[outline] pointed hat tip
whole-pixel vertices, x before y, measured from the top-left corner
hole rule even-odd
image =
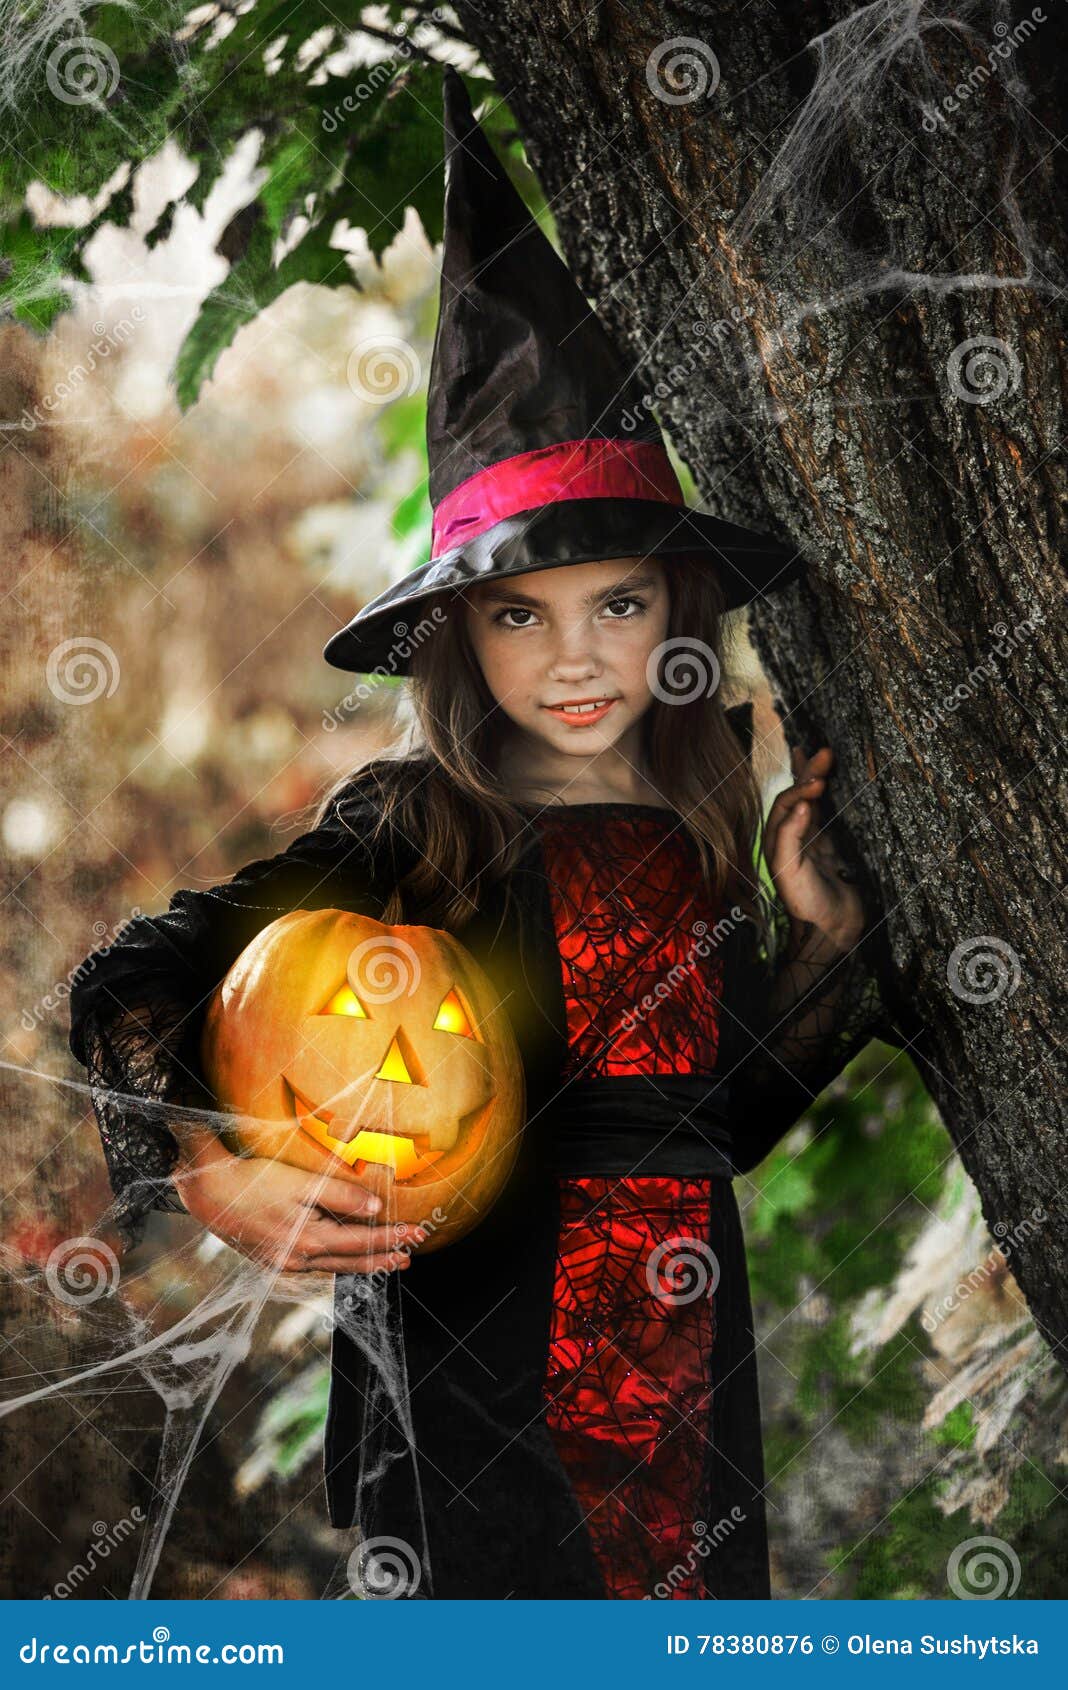
[[[473,110],[469,94],[463,79],[453,66],[445,65],[443,77],[443,112],[447,154],[457,142],[464,139],[475,125]]]

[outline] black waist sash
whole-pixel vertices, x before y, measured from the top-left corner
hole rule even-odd
[[[563,1176],[631,1175],[733,1178],[727,1081],[667,1073],[577,1080],[565,1086],[532,1124],[542,1153],[552,1173]]]

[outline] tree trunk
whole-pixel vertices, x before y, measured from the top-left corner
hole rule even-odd
[[[1058,709],[1068,662],[1053,520],[1063,482],[1064,346],[1050,324],[1065,274],[1065,198],[1053,174],[1063,121],[1044,85],[1065,49],[1055,12],[958,3],[937,21],[917,2],[846,6],[499,0],[491,7],[458,0],[457,12],[519,122],[574,272],[620,347],[643,371],[651,404],[692,470],[708,509],[795,540],[811,562],[808,581],[753,612],[753,635],[783,700],[791,739],[834,745],[839,763],[831,791],[843,848],[861,861],[883,903],[890,987],[923,1023],[914,1054],[1046,1338],[1063,1342],[1068,1305],[1063,1086],[1057,1086],[1057,1008],[1065,967],[1062,721]]]

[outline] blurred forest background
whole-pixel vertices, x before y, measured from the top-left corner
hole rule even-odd
[[[183,205],[163,238],[145,246],[160,195],[188,168],[173,145],[140,174],[140,207],[125,229],[103,227],[87,254],[91,282],[44,338],[18,324],[0,330],[0,504],[4,533],[2,841],[5,897],[0,979],[7,1187],[2,1220],[4,1400],[64,1375],[190,1310],[214,1278],[221,1249],[187,1217],[158,1215],[111,1296],[82,1309],[53,1296],[45,1270],[54,1248],[73,1238],[99,1235],[109,1196],[94,1118],[83,1093],[40,1077],[84,1078],[66,1049],[69,972],[136,910],[157,913],[180,886],[205,887],[287,844],[326,785],[389,741],[399,691],[386,682],[357,710],[331,716],[349,684],[320,659],[324,639],[364,601],[425,557],[429,526],[422,433],[437,284],[435,254],[413,210],[379,261],[356,229],[348,240],[352,287],[294,286],[240,330],[191,409],[179,411],[167,373],[201,301],[228,272],[217,246],[256,158],[244,142],[199,211]],[[871,1048],[750,1181],[740,1181],[760,1335],[775,1594],[802,1597],[947,1597],[954,1552],[988,1538],[1005,1594],[1063,1597],[1066,1530],[1064,1390],[1012,1278],[1012,1238],[990,1236],[947,1137],[906,1056]],[[319,1468],[327,1379],[329,1292],[311,1307],[268,1306],[250,1352],[213,1408],[152,1591],[171,1598],[317,1597],[346,1537],[327,1526]],[[2,1589],[5,1596],[125,1596],[138,1547],[136,1527],[116,1532],[153,1485],[162,1416],[160,1397],[132,1366],[6,1420],[0,1462]],[[772,701],[740,629],[735,689],[754,698],[764,732],[774,724]],[[401,378],[372,393],[367,361],[394,364],[403,346]],[[782,744],[760,771],[770,793],[783,775]],[[122,1539],[80,1576],[92,1545]]]

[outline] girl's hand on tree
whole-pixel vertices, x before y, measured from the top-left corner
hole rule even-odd
[[[356,1181],[335,1177],[325,1178],[268,1158],[234,1156],[214,1134],[201,1138],[195,1154],[182,1158],[173,1175],[186,1210],[231,1246],[272,1272],[368,1273],[406,1268],[411,1260],[407,1249],[421,1237],[404,1224],[377,1224],[365,1219],[372,1193]]]
[[[820,819],[820,804],[834,759],[832,748],[824,746],[808,758],[798,749],[790,754],[795,781],[775,798],[765,825],[764,851],[778,895],[793,922],[814,926],[838,951],[849,952],[861,938],[865,924],[863,904],[855,886],[842,878],[843,866]]]

